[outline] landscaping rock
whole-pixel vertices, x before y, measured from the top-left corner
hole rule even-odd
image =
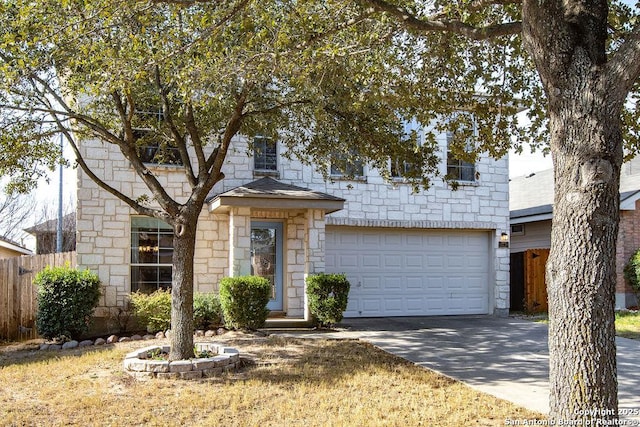
[[[217,328],[217,335],[222,335],[226,333],[227,331],[227,330],[223,328],[219,328],[218,330]]]
[[[91,346],[95,343],[91,340],[82,340],[78,345],[78,347],[86,347]]]
[[[106,341],[107,344],[111,344],[114,343],[119,342],[119,337],[116,335],[112,335],[108,337]]]
[[[133,342],[134,341],[142,340],[142,336],[137,334],[130,336],[130,338]]]
[[[48,350],[50,346],[50,344],[46,343],[44,343],[40,345],[39,350]]]
[[[195,336],[198,337],[204,337],[204,331],[202,330],[196,330],[195,332]]]
[[[157,339],[164,339],[165,337],[165,333],[161,331],[157,333],[156,332],[155,337]]]
[[[142,337],[143,340],[152,340],[156,338],[156,336],[148,334],[147,334]]]
[[[94,344],[94,345],[98,346],[103,345],[106,343],[106,340],[102,338],[97,338]]]
[[[206,336],[204,337],[212,337],[216,335],[216,332],[212,330],[207,330],[204,335]]]
[[[62,349],[70,349],[77,348],[79,344],[78,341],[73,340],[71,341],[66,342],[62,345]]]
[[[177,360],[179,361],[174,361],[170,363],[169,367],[169,371],[172,372],[187,372],[192,370],[193,368],[192,362],[189,360]]]
[[[118,339],[118,342],[126,342],[131,341],[133,340],[129,337],[123,337]]]
[[[58,344],[51,344],[50,346],[49,344],[48,350],[60,350],[62,347],[62,345]]]

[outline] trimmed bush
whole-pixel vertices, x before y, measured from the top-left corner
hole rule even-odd
[[[266,320],[269,311],[266,307],[270,298],[272,289],[271,285],[268,279],[257,276],[242,276],[238,277],[225,277],[220,282],[220,302],[222,307],[223,315],[226,327],[233,329],[256,329],[263,326]]]
[[[632,255],[627,263],[624,268],[624,276],[628,283],[631,287],[637,296],[640,297],[640,248]]]
[[[197,329],[206,329],[211,326],[218,326],[222,325],[222,310],[219,298],[216,294],[204,294],[198,293],[194,295],[194,327]]]
[[[133,312],[141,324],[145,326],[148,332],[153,333],[170,329],[171,323],[171,291],[160,289],[150,294],[145,294],[138,291],[130,294],[130,300],[133,308]]]
[[[348,300],[348,295],[350,288],[350,284],[344,274],[326,274],[322,273],[307,277],[306,281],[309,306],[311,313],[322,326],[329,326],[337,323],[341,321],[343,317],[343,313],[346,309]]]
[[[92,271],[72,269],[68,264],[63,267],[48,267],[36,275],[34,282],[37,288],[38,298],[38,305],[36,326],[39,334],[48,339],[61,338],[65,337],[75,339],[89,330],[92,314],[98,303],[100,295],[100,278]]]

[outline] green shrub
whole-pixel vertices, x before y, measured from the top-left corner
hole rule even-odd
[[[130,299],[133,309],[133,313],[146,328],[148,332],[152,333],[160,331],[165,331],[171,328],[171,291],[160,289],[150,294],[145,294],[138,291],[131,294]]]
[[[204,294],[198,293],[194,295],[194,327],[197,329],[206,329],[211,326],[220,326],[222,323],[222,310],[219,298],[216,294]]]
[[[310,312],[317,320],[321,326],[329,326],[341,321],[343,317],[343,312],[346,310],[350,285],[344,274],[326,274],[323,273],[310,276],[306,279],[308,300]]]
[[[38,333],[44,337],[49,339],[66,337],[71,338],[77,338],[83,333],[88,332],[92,314],[98,303],[100,295],[100,280],[98,276],[88,270],[79,271],[67,265],[63,267],[48,267],[36,275],[34,282],[38,291],[37,327]]]
[[[242,276],[238,277],[226,277],[221,280],[220,285],[220,301],[222,308],[225,324],[229,329],[256,329],[263,326],[269,311],[266,307],[270,298],[272,288],[268,279],[256,276]]]
[[[628,283],[634,291],[636,295],[640,297],[640,248],[632,255],[627,263],[624,268],[624,276]]]

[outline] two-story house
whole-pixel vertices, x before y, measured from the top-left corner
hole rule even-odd
[[[236,136],[223,168],[226,178],[215,186],[199,219],[195,263],[195,292],[217,292],[219,280],[225,276],[256,274],[268,277],[273,285],[273,297],[268,308],[290,318],[308,318],[304,277],[317,272],[345,272],[351,284],[346,317],[479,314],[507,315],[509,296],[509,249],[499,242],[509,236],[508,159],[495,160],[484,155],[473,165],[456,159],[446,150],[450,135],[438,135],[442,175],[448,174],[461,184],[455,191],[438,179],[431,188],[414,194],[397,167],[392,182],[385,181],[377,170],[360,163],[353,164],[348,178],[333,166],[329,181],[315,168],[285,157],[278,142],[261,137],[253,141],[251,152],[247,138]],[[124,306],[131,291],[171,287],[172,229],[157,219],[136,215],[128,206],[98,187],[79,168],[78,172],[77,246],[78,266],[97,271],[105,287],[98,314],[106,315],[110,309]],[[126,194],[136,197],[150,193],[117,148],[94,141],[83,141],[80,150],[97,175]],[[188,190],[179,167],[168,165],[151,165],[169,193],[186,199]]]

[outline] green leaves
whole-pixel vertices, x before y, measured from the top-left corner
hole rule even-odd
[[[100,293],[100,281],[97,275],[87,270],[72,269],[68,265],[64,267],[49,267],[37,274],[34,283],[37,287],[38,295],[38,308],[36,318],[38,333],[46,338],[77,338],[83,333],[88,331],[92,314],[99,301]]]

